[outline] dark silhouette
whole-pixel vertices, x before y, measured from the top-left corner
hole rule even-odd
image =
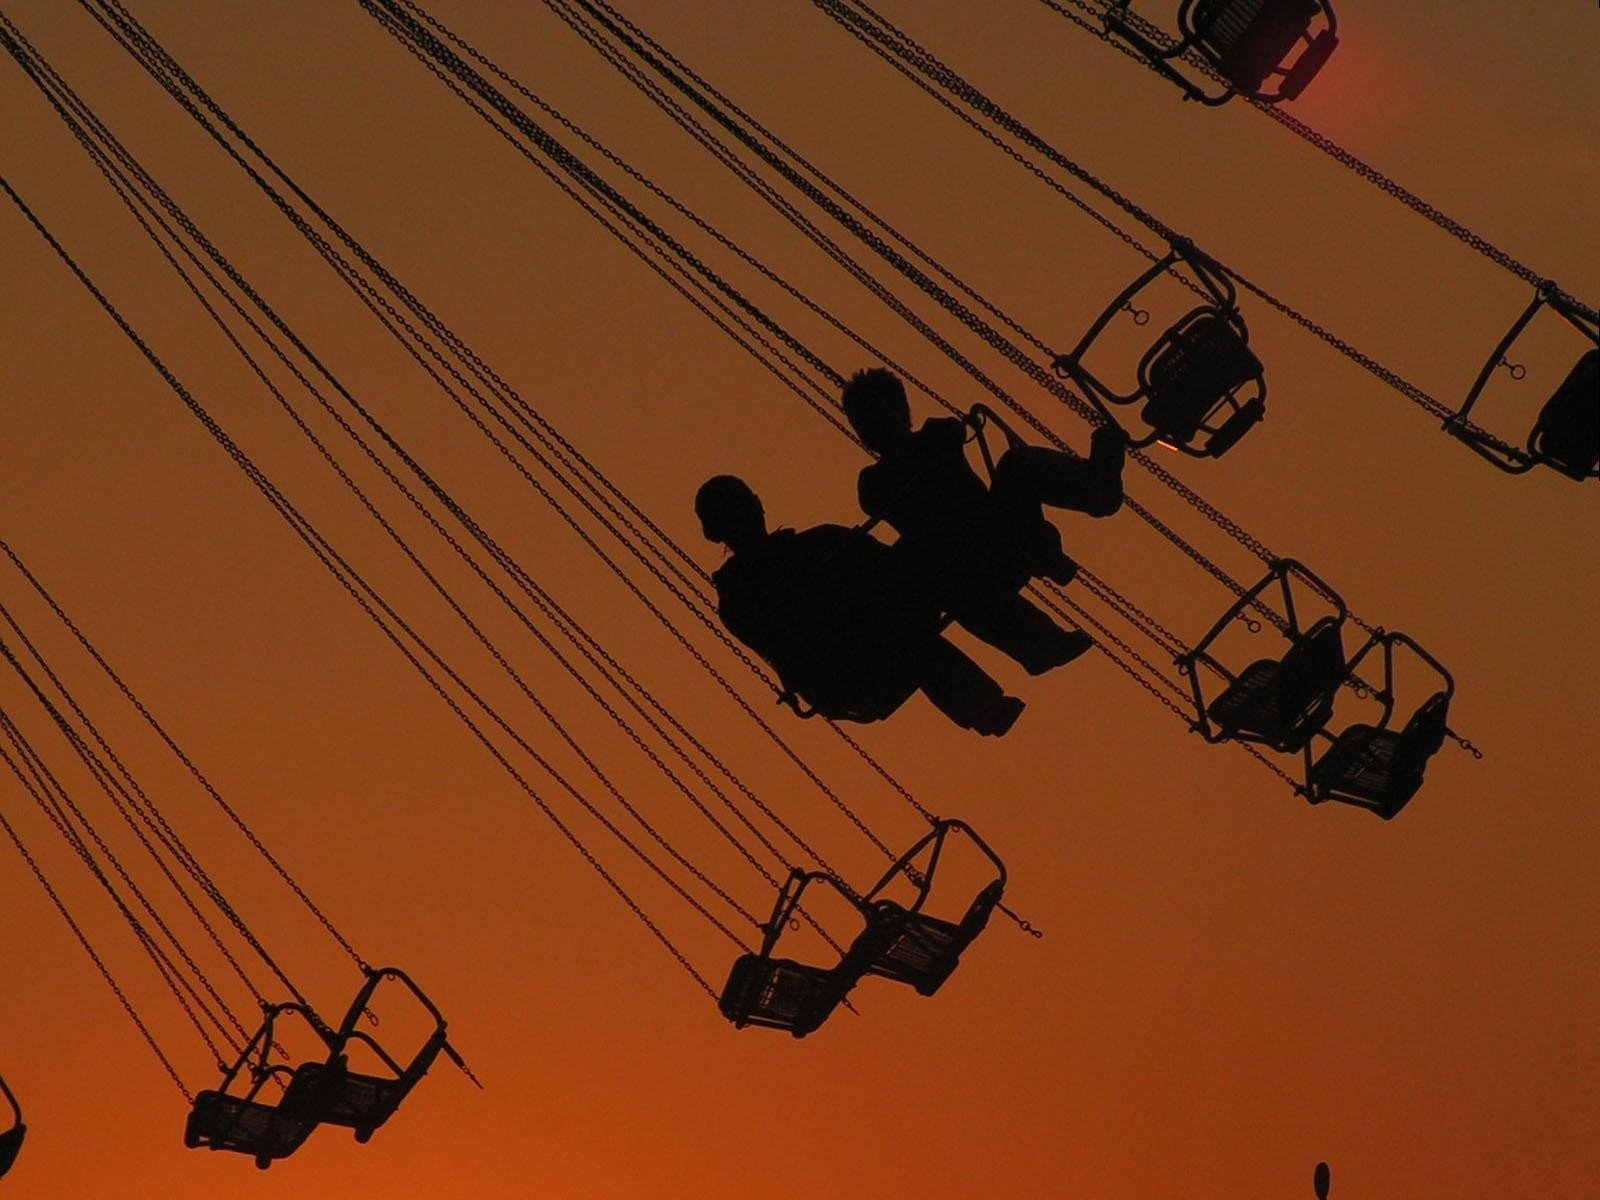
[[[3,1098],[10,1113],[8,1126],[0,1131],[0,1178],[4,1177],[12,1167],[20,1151],[27,1129],[23,1121],[20,1106],[4,1079],[0,1076],[0,1098]]]
[[[1493,350],[1457,412],[1445,422],[1445,429],[1504,472],[1521,475],[1542,463],[1579,482],[1600,476],[1600,324],[1591,311],[1561,292],[1554,284],[1546,282],[1538,288],[1532,301]],[[1507,368],[1514,379],[1522,379],[1526,369],[1509,361],[1508,351],[1543,308],[1548,308],[1591,343],[1542,407],[1527,438],[1525,451],[1511,446],[1471,424],[1470,415],[1497,369]]]
[[[857,478],[861,510],[895,529],[921,588],[964,629],[1018,661],[1031,674],[1040,674],[1080,656],[1093,642],[1083,631],[1064,629],[1018,592],[1034,576],[1067,584],[1078,569],[1062,550],[1059,533],[1043,514],[1043,504],[1106,517],[1121,507],[1125,438],[1114,428],[1096,429],[1088,459],[1022,443],[1007,430],[1008,449],[993,466],[988,487],[968,463],[964,447],[970,434],[990,422],[1005,427],[981,405],[964,419],[934,418],[913,430],[903,384],[887,369],[859,371],[844,388],[843,409],[862,442],[879,458]]]
[[[314,1012],[297,1002],[266,1006],[264,1023],[225,1074],[218,1088],[202,1091],[196,1097],[185,1127],[184,1145],[248,1154],[262,1170],[297,1151],[319,1124],[353,1128],[357,1142],[365,1142],[389,1118],[442,1051],[464,1069],[462,1061],[445,1040],[445,1021],[437,1008],[404,972],[394,968],[366,969],[367,977],[338,1030],[331,1030]],[[408,988],[435,1026],[409,1064],[403,1065],[373,1037],[359,1028],[380,982],[395,979]],[[326,1061],[309,1061],[294,1067],[270,1061],[277,1047],[277,1025],[286,1015],[301,1018],[330,1050]],[[382,1064],[384,1074],[362,1074],[349,1069],[350,1050],[359,1044]],[[269,1080],[283,1086],[274,1103],[262,1096]]]
[[[301,1147],[314,1129],[322,1098],[304,1087],[296,1088],[298,1070],[285,1063],[271,1064],[277,1022],[285,1015],[295,1014],[317,1026],[316,1018],[299,1004],[267,1005],[263,1024],[224,1074],[219,1088],[200,1091],[195,1098],[185,1126],[184,1146],[251,1155],[259,1168],[266,1169],[276,1160],[288,1157]],[[269,1081],[284,1085],[281,1097],[270,1101]]]
[[[329,1042],[332,1052],[326,1063],[304,1063],[296,1073],[295,1087],[302,1087],[318,1098],[317,1123],[353,1129],[356,1141],[365,1143],[391,1116],[443,1051],[461,1066],[460,1060],[446,1039],[446,1023],[440,1011],[404,972],[394,968],[367,971],[369,977]],[[367,1013],[379,984],[392,979],[404,985],[430,1018],[434,1027],[408,1064],[402,1065],[384,1046],[358,1026]],[[359,1044],[382,1065],[383,1074],[361,1074],[349,1068],[350,1050]]]
[[[785,1030],[798,1039],[814,1031],[829,1017],[878,956],[885,935],[868,922],[835,967],[825,968],[773,956],[778,939],[793,920],[802,894],[812,883],[822,883],[839,891],[854,906],[859,906],[851,892],[827,872],[805,872],[795,868],[781,888],[771,918],[764,926],[764,940],[760,952],[742,954],[735,962],[719,999],[719,1009],[738,1028],[753,1026]]]
[[[1157,442],[1198,458],[1220,458],[1265,416],[1266,386],[1262,364],[1248,346],[1249,333],[1237,303],[1237,291],[1230,276],[1186,239],[1175,238],[1167,255],[1152,264],[1108,304],[1073,350],[1054,359],[1053,370],[1073,381],[1109,422],[1127,428],[1115,410],[1140,405],[1139,418],[1149,429],[1131,436],[1130,447],[1137,449]],[[1125,392],[1114,389],[1083,364],[1090,348],[1117,315],[1131,310],[1136,324],[1145,324],[1149,314],[1133,308],[1133,297],[1181,265],[1200,289],[1205,302],[1188,312],[1159,336],[1137,363],[1134,388]]]
[[[1326,1162],[1319,1162],[1315,1168],[1314,1177],[1314,1189],[1317,1200],[1328,1200],[1331,1181],[1331,1172],[1329,1166]]]
[[[1278,752],[1304,754],[1307,774],[1310,770],[1309,744],[1332,716],[1336,692],[1348,676],[1342,637],[1348,612],[1341,598],[1307,569],[1290,559],[1274,560],[1264,578],[1236,600],[1194,648],[1177,660],[1189,679],[1197,715],[1193,727],[1212,743],[1229,740],[1266,745]],[[1279,606],[1285,617],[1283,632],[1290,644],[1281,659],[1257,659],[1236,675],[1210,653],[1213,643],[1239,619],[1265,603],[1261,598],[1274,582],[1279,585]],[[1335,610],[1302,629],[1294,596],[1302,588],[1320,597]],[[1223,691],[1207,704],[1202,680],[1209,673],[1229,680]]]
[[[1337,48],[1336,21],[1330,0],[1181,0],[1176,17],[1182,37],[1165,47],[1141,31],[1130,18],[1130,0],[1114,0],[1104,16],[1108,32],[1126,39],[1162,74],[1182,88],[1186,98],[1216,107],[1238,94],[1269,102],[1296,99]],[[1218,91],[1210,94],[1192,75],[1179,70],[1190,50],[1196,51],[1227,83]]]
[[[826,524],[801,531],[783,528],[768,532],[762,502],[740,478],[718,475],[699,488],[694,505],[707,539],[726,545],[733,555],[714,574],[719,614],[730,632],[777,669],[787,700],[799,710],[800,700],[828,718],[867,722],[887,718],[918,689],[954,723],[987,735],[1005,734],[1022,710],[1022,701],[1005,695],[998,684],[940,634],[940,610],[914,584],[903,555],[856,529]]]
[[[1375,650],[1382,650],[1383,676],[1374,693],[1383,705],[1378,724],[1354,723],[1340,732],[1310,772],[1310,798],[1314,803],[1332,799],[1371,810],[1387,821],[1399,813],[1421,787],[1427,763],[1449,735],[1447,720],[1455,685],[1447,669],[1404,633],[1379,631],[1350,659],[1349,672],[1353,677],[1362,661]],[[1396,730],[1394,650],[1404,648],[1439,675],[1440,685],[1412,713],[1403,726]]]
[[[1003,896],[1007,875],[1004,863],[968,825],[956,820],[938,820],[933,829],[897,860],[862,898],[875,953],[866,969],[867,973],[908,984],[923,996],[933,996],[958,966],[961,953],[979,936]],[[947,837],[953,831],[963,832],[992,863],[997,876],[979,891],[957,922],[930,914],[925,910],[936,880]],[[901,879],[910,879],[916,894],[909,906],[886,896],[887,889]]]

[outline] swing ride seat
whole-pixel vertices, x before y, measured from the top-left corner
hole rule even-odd
[[[1346,673],[1341,618],[1327,616],[1318,621],[1292,645],[1281,660],[1264,659],[1253,662],[1206,709],[1206,717],[1227,737],[1241,741],[1263,743],[1280,752],[1299,752],[1332,715],[1334,696]]]
[[[1312,798],[1317,801],[1335,799],[1371,810],[1386,820],[1393,818],[1419,790],[1427,762],[1444,744],[1450,696],[1442,691],[1430,697],[1399,732],[1363,724],[1353,725],[1342,732],[1311,770]]]
[[[958,924],[911,910],[891,900],[876,901],[868,922],[880,929],[881,947],[867,967],[867,973],[911,985],[921,996],[933,996],[958,966],[960,956],[985,927],[1003,892],[1003,881],[995,881],[982,891]]]
[[[316,1117],[308,1111],[263,1103],[251,1098],[231,1095],[217,1090],[204,1090],[196,1096],[185,1127],[185,1147],[237,1152],[253,1156],[258,1167],[265,1169],[274,1161],[292,1155],[305,1141],[317,1123]]]
[[[16,1160],[26,1134],[26,1126],[19,1123],[0,1133],[0,1178],[4,1177],[11,1168]]]
[[[1140,417],[1166,441],[1204,456],[1220,457],[1264,416],[1263,366],[1250,349],[1236,322],[1213,307],[1196,308],[1171,328],[1148,350],[1138,366],[1140,385],[1148,398]],[[1239,390],[1252,382],[1258,385],[1258,395],[1243,403],[1236,397]],[[1191,445],[1203,432],[1209,435],[1200,445]]]
[[[1592,349],[1581,357],[1541,411],[1528,441],[1528,447],[1531,453],[1568,477],[1580,481],[1600,473],[1600,349]]]
[[[0,1098],[9,1112],[8,1125],[0,1130],[0,1178],[4,1177],[15,1162],[26,1134],[21,1108],[4,1079],[0,1077]]]
[[[737,958],[719,1000],[720,1011],[740,1029],[748,1025],[789,1031],[798,1039],[818,1029],[842,1000],[849,987],[839,969],[818,967],[789,960],[748,953]]]
[[[327,1063],[307,1063],[300,1068],[284,1099],[287,1105],[296,1088],[304,1085],[308,1092],[317,1096],[318,1123],[352,1129],[358,1142],[365,1143],[397,1110],[403,1100],[426,1073],[446,1045],[446,1035],[441,1027],[432,1035],[409,1067],[392,1078],[351,1071],[342,1055]],[[352,1037],[371,1042],[365,1035],[357,1033]]]
[[[1198,47],[1237,91],[1247,95],[1270,99],[1293,99],[1299,95],[1337,47],[1337,38],[1331,27],[1313,37],[1309,30],[1325,8],[1318,0],[1199,0],[1190,11],[1189,24]],[[1261,95],[1268,76],[1276,72],[1283,73],[1283,80],[1273,97]],[[1285,60],[1300,41],[1309,44],[1289,67],[1284,67]]]

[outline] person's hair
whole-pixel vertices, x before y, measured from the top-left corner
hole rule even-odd
[[[894,373],[884,368],[873,368],[856,372],[844,386],[841,399],[845,415],[858,435],[870,449],[884,445],[885,436],[910,429],[911,416],[904,385]]]
[[[760,499],[742,479],[731,475],[717,475],[703,483],[695,495],[694,509],[700,520],[704,536],[710,541],[724,543],[737,536],[741,529],[757,524],[764,529],[765,515]]]

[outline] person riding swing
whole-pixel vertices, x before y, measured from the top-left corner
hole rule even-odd
[[[787,702],[804,715],[800,701],[827,718],[866,722],[885,719],[919,689],[953,723],[991,737],[1007,732],[1024,706],[941,634],[942,612],[913,581],[902,555],[861,530],[834,525],[768,530],[763,506],[753,490],[738,477],[723,475],[708,480],[696,493],[695,508],[707,540],[725,545],[732,555],[713,575],[720,616],[727,630],[777,670]]]
[[[857,372],[845,386],[842,399],[845,414],[861,441],[878,458],[857,477],[861,511],[895,529],[921,588],[964,629],[1007,654],[1035,676],[1074,660],[1093,644],[1084,631],[1064,629],[1019,591],[1036,576],[1065,585],[1076,575],[1077,565],[1063,552],[1059,533],[1043,514],[1044,505],[1106,518],[1121,508],[1126,435],[1111,425],[1095,429],[1088,458],[1022,442],[1007,430],[1008,448],[995,464],[987,487],[969,463],[964,449],[970,432],[998,419],[978,405],[964,418],[933,418],[914,430],[903,384],[891,371],[877,368]]]

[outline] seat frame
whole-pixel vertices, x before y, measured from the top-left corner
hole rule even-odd
[[[1372,692],[1383,708],[1377,724],[1354,723],[1335,735],[1323,729],[1320,733],[1330,744],[1309,770],[1307,797],[1313,804],[1334,800],[1372,811],[1388,821],[1402,810],[1420,787],[1427,763],[1451,733],[1446,722],[1455,687],[1452,675],[1437,659],[1405,633],[1377,629],[1350,660],[1348,668],[1353,679],[1361,663],[1376,650],[1382,650],[1383,683]],[[1407,789],[1384,797],[1342,786],[1328,777],[1329,767],[1345,754],[1351,736],[1360,736],[1370,743],[1376,734],[1397,740],[1396,750],[1410,750],[1404,743],[1406,736],[1425,737],[1432,743],[1421,750],[1416,769],[1415,782]],[[1394,662],[1396,649],[1402,648],[1421,661],[1440,677],[1441,684],[1410,713],[1405,726],[1395,730]]]
[[[961,955],[983,930],[1002,897],[1008,876],[1004,862],[970,826],[960,820],[935,819],[929,832],[907,850],[863,897],[870,927],[877,928],[876,943],[865,973],[908,984],[924,996],[933,996],[952,974]],[[994,866],[997,877],[979,891],[958,922],[932,916],[925,911],[948,837],[953,831],[963,833]],[[910,879],[916,896],[908,906],[885,896],[886,891],[901,879]],[[915,865],[925,854],[928,860],[925,867]]]
[[[1159,442],[1195,457],[1216,458],[1232,448],[1265,414],[1266,387],[1261,364],[1249,347],[1249,334],[1238,307],[1236,290],[1226,272],[1186,240],[1175,239],[1168,254],[1153,264],[1115,297],[1072,350],[1053,359],[1053,369],[1079,386],[1103,417],[1128,433],[1131,450]],[[1244,380],[1212,400],[1188,437],[1176,437],[1173,431],[1150,424],[1147,413],[1162,398],[1159,388],[1152,390],[1149,369],[1203,319],[1215,320],[1237,339],[1237,349],[1247,356],[1252,368]],[[1083,357],[1114,317],[1131,306],[1131,300],[1150,283],[1181,264],[1200,282],[1211,302],[1190,310],[1169,328],[1148,349],[1137,364],[1135,386],[1128,392],[1117,392],[1083,365]],[[1141,418],[1148,428],[1136,437],[1117,416],[1115,410],[1144,402]]]
[[[194,1100],[184,1131],[185,1146],[252,1155],[258,1168],[266,1169],[279,1159],[289,1157],[303,1145],[321,1119],[325,1088],[297,1086],[300,1068],[269,1061],[276,1044],[276,1023],[285,1015],[298,1015],[307,1021],[320,1037],[327,1037],[326,1025],[309,1008],[296,1002],[264,1006],[264,1022],[226,1070],[218,1087],[201,1091]],[[284,1084],[284,1093],[277,1104],[268,1104],[258,1098],[269,1080]],[[246,1131],[246,1119],[253,1116],[263,1121],[263,1131],[254,1135]],[[242,1092],[234,1090],[241,1080],[250,1081]]]
[[[1311,720],[1323,706],[1310,707],[1280,737],[1225,727],[1211,711],[1221,695],[1208,701],[1201,677],[1202,668],[1223,677],[1232,688],[1249,670],[1235,674],[1210,652],[1214,643],[1235,620],[1245,619],[1252,608],[1264,613],[1270,611],[1261,598],[1276,582],[1287,627],[1282,631],[1291,644],[1278,665],[1303,648],[1312,647],[1329,621],[1341,631],[1349,615],[1342,597],[1304,566],[1293,559],[1279,559],[1272,562],[1266,575],[1232,604],[1195,646],[1176,660],[1189,681],[1194,710],[1191,728],[1210,743],[1235,741],[1265,745],[1279,752],[1299,754],[1302,758],[1304,782],[1298,790],[1308,794],[1311,765],[1310,742],[1331,714],[1331,697],[1349,678],[1353,668],[1350,661],[1326,690],[1329,701],[1319,720]],[[1304,627],[1300,621],[1293,580],[1333,606],[1334,612]]]
[[[1524,449],[1502,443],[1470,425],[1470,414],[1479,401],[1496,369],[1509,364],[1505,355],[1540,311],[1547,306],[1600,351],[1600,318],[1569,297],[1548,280],[1537,287],[1533,298],[1494,348],[1457,411],[1444,421],[1444,429],[1503,472],[1521,475],[1542,464],[1578,482],[1600,476],[1600,463],[1577,469],[1540,449],[1545,414],[1572,379],[1572,372],[1542,408],[1531,429]]]
[[[10,1112],[9,1124],[0,1132],[0,1178],[4,1177],[16,1161],[27,1132],[20,1105],[4,1078],[0,1076],[0,1095]]]
[[[438,1007],[403,970],[395,967],[367,968],[366,978],[341,1023],[328,1039],[330,1054],[325,1063],[304,1065],[300,1070],[328,1088],[318,1123],[353,1129],[357,1141],[364,1143],[390,1118],[442,1052],[461,1067],[462,1061],[447,1039],[447,1022]],[[389,980],[401,984],[429,1016],[434,1026],[408,1064],[402,1064],[376,1039],[361,1028],[378,987]],[[367,1048],[390,1074],[383,1076],[353,1072],[349,1068],[350,1051],[356,1043]]]
[[[751,1026],[784,1030],[801,1039],[820,1027],[859,981],[877,947],[867,935],[872,932],[863,912],[864,929],[834,967],[820,967],[774,956],[779,940],[794,918],[804,892],[815,883],[836,889],[855,908],[861,912],[861,899],[835,876],[823,871],[807,872],[794,867],[780,889],[770,919],[763,925],[764,937],[759,951],[737,957],[719,999],[719,1009],[739,1030]],[[753,1002],[762,989],[785,977],[809,981],[808,1002],[791,1018]]]
[[[1302,48],[1292,61],[1282,61],[1265,71],[1259,83],[1249,86],[1227,69],[1225,53],[1212,41],[1213,26],[1201,24],[1219,0],[1181,0],[1176,17],[1181,36],[1164,46],[1139,27],[1140,23],[1130,10],[1131,0],[1112,0],[1104,16],[1106,32],[1129,43],[1156,71],[1182,89],[1185,99],[1216,107],[1240,94],[1269,104],[1297,98],[1338,46],[1337,23],[1331,0],[1310,0],[1315,9],[1297,40]],[[1192,49],[1222,78],[1213,92],[1177,66]],[[1263,10],[1273,4],[1294,3],[1298,0],[1265,0]],[[1269,89],[1264,84],[1275,77],[1276,85]],[[1320,17],[1323,27],[1312,32]]]

